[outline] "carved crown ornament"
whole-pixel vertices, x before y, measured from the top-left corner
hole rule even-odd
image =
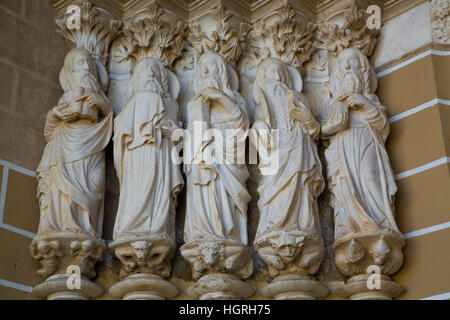
[[[313,43],[313,38],[317,25],[310,23],[306,26],[298,23],[295,19],[296,12],[290,6],[286,5],[277,12],[277,19],[273,24],[266,26],[263,20],[255,24],[251,33],[251,46],[253,50],[248,58],[248,68],[251,69],[255,68],[259,62],[266,58],[273,57],[278,58],[285,63],[294,67],[302,67],[310,58],[315,50]]]
[[[109,47],[112,41],[118,34],[122,26],[122,22],[113,19],[109,19],[109,24],[107,24],[101,19],[99,10],[90,2],[85,1],[76,6],[79,10],[80,22],[79,27],[72,27],[70,21],[71,13],[67,12],[63,16],[56,19],[56,23],[59,28],[57,31],[60,36],[68,42],[69,47],[74,47],[87,50],[92,56],[104,64],[106,63],[109,55]]]
[[[220,6],[212,10],[211,14],[217,22],[214,30],[208,34],[205,33],[198,22],[192,24],[189,29],[188,41],[189,45],[188,50],[186,53],[186,63],[188,67],[193,66],[196,58],[197,57],[208,51],[214,51],[222,55],[231,65],[236,66],[240,58],[243,51],[246,47],[246,37],[251,29],[250,25],[244,22],[241,22],[238,30],[233,29],[229,21],[233,14],[227,10]]]
[[[325,23],[320,25],[315,35],[316,41],[315,46],[319,49],[327,49],[331,55],[336,56],[345,49],[351,48],[355,48],[360,50],[368,57],[372,55],[374,51],[380,30],[374,29],[369,29],[367,22],[367,17],[366,13],[358,8],[357,4],[354,1],[351,8],[345,11],[343,24],[339,25],[334,23]]]
[[[153,2],[145,11],[146,17],[141,19],[131,20],[128,25],[124,27],[122,37],[118,39],[119,43],[118,51],[115,56],[119,63],[132,57],[138,61],[147,58],[152,58],[159,61],[164,64],[170,66],[181,56],[186,45],[185,34],[187,26],[183,21],[179,21],[175,26],[161,18],[165,11]]]
[[[432,27],[434,31],[435,36],[437,40],[443,43],[449,43],[450,37],[450,0],[431,0],[432,23]]]

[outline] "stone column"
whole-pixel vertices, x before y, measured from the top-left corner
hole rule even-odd
[[[176,75],[170,70],[173,63],[180,57],[185,45],[184,36],[185,27],[183,22],[173,24],[163,19],[164,10],[154,3],[126,22],[123,35],[119,40],[114,58],[119,62],[133,61],[134,66],[127,90],[127,103],[115,118],[114,149],[114,163],[120,186],[119,205],[114,228],[113,241],[109,245],[110,252],[121,261],[120,281],[110,287],[109,292],[113,297],[126,300],[156,300],[176,297],[179,291],[172,283],[166,280],[172,273],[171,260],[175,254],[175,213],[176,199],[184,184],[178,164],[172,159],[171,154],[174,146],[171,140],[172,132],[178,128],[178,108],[177,99],[181,88]]]
[[[296,11],[289,6],[285,6],[277,11],[275,22],[267,26],[263,18],[252,33],[253,51],[247,61],[246,68],[257,66],[253,92],[255,105],[253,130],[250,137],[260,155],[259,167],[262,175],[258,188],[259,196],[258,206],[260,217],[254,245],[258,255],[265,263],[273,281],[261,290],[262,295],[280,300],[308,300],[322,298],[328,295],[329,289],[314,278],[324,257],[325,248],[321,234],[317,199],[325,187],[322,175],[322,168],[317,151],[316,141],[319,136],[320,126],[314,117],[312,109],[306,96],[302,92],[303,82],[300,70],[315,51],[312,41],[315,28],[312,24],[302,25],[296,19]]]
[[[33,293],[40,298],[52,300],[65,299],[88,299],[100,296],[103,292],[102,287],[89,280],[96,276],[95,264],[103,259],[106,244],[102,239],[105,166],[104,157],[104,150],[110,139],[112,131],[112,112],[105,94],[108,84],[108,76],[104,65],[108,57],[109,46],[122,24],[101,13],[89,2],[79,3],[72,7],[65,16],[56,20],[60,34],[73,49],[67,55],[60,76],[60,82],[64,92],[56,107],[50,110],[47,116],[44,135],[47,142],[41,162],[37,170],[37,175],[39,183],[38,192],[41,214],[38,234],[33,240],[30,247],[32,256],[43,266],[37,272],[46,280],[33,289]]]
[[[253,295],[254,289],[243,280],[251,276],[253,269],[252,253],[247,244],[247,203],[251,200],[245,184],[249,174],[245,163],[245,133],[249,126],[248,112],[245,101],[239,93],[239,79],[234,68],[243,50],[248,27],[242,22],[238,31],[233,29],[229,21],[233,14],[219,7],[212,11],[212,16],[217,22],[215,26],[211,22],[208,34],[204,33],[200,24],[195,24],[191,29],[189,40],[192,48],[193,63],[193,97],[187,106],[187,135],[193,139],[185,139],[185,172],[187,177],[186,196],[186,212],[184,234],[185,243],[180,249],[182,256],[190,265],[195,283],[187,289],[187,294],[200,300],[213,299],[240,299]],[[213,137],[207,137],[206,129],[214,130]],[[226,157],[220,150],[226,150]],[[233,145],[237,137],[237,146]]]
[[[404,245],[403,237],[396,224],[394,202],[397,189],[393,172],[384,144],[390,129],[385,107],[380,103],[376,93],[378,81],[375,72],[368,59],[375,47],[379,30],[368,28],[365,15],[354,3],[351,9],[346,10],[341,24],[324,24],[320,26],[317,36],[319,40],[328,50],[331,63],[330,87],[331,95],[323,110],[322,137],[328,146],[325,155],[328,177],[328,185],[332,194],[335,220],[335,241],[333,245],[336,268],[348,278],[346,285],[337,292],[342,296],[352,299],[396,299],[405,289],[388,277],[397,272],[403,263],[402,249]]]

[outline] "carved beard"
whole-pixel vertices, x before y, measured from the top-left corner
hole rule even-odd
[[[220,90],[221,90],[221,87],[218,81],[213,77],[203,78],[200,84],[200,87],[198,91],[200,91],[206,88],[214,88]]]
[[[145,90],[147,90],[157,94],[162,95],[163,93],[162,87],[161,86],[158,81],[152,78],[148,80],[145,86]]]
[[[270,97],[274,101],[279,101],[277,102],[283,101],[284,97],[285,98],[288,91],[288,88],[283,82],[277,81],[273,84],[272,84],[271,88],[266,88],[269,89],[265,92],[268,92]]]
[[[90,72],[87,72],[82,75],[80,83],[80,87],[82,88],[91,90],[97,93],[101,92],[100,91],[100,87],[98,81]]]
[[[351,71],[345,73],[341,80],[342,80],[341,86],[342,96],[346,96],[357,93],[361,93],[361,85],[362,81],[361,80],[355,72]]]

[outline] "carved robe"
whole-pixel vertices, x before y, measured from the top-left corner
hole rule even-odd
[[[235,103],[233,113],[227,113],[223,106],[216,104],[210,107],[210,113],[203,119],[190,117],[189,128],[192,137],[194,137],[193,122],[204,120],[210,128],[220,131],[223,138],[223,145],[219,143],[217,138],[213,139],[204,136],[197,149],[192,150],[194,157],[208,152],[211,156],[211,163],[191,164],[185,164],[185,171],[187,178],[186,215],[184,234],[185,243],[200,239],[234,240],[247,245],[247,225],[246,221],[247,205],[251,198],[246,188],[245,182],[249,176],[246,164],[226,163],[224,158],[231,159],[236,159],[238,152],[245,152],[234,145],[235,138],[226,129],[247,131],[248,127],[248,120],[244,101],[236,91],[234,97],[230,97]],[[189,112],[208,107],[202,106],[202,100],[194,100],[188,106]],[[225,144],[226,150],[222,153],[218,151],[224,149]],[[198,111],[199,115],[205,114]]]
[[[339,132],[330,137],[329,146],[326,150],[325,154],[331,190],[334,196],[335,224],[335,236],[337,240],[347,235],[360,232],[370,232],[389,231],[400,233],[397,227],[394,216],[394,196],[397,190],[394,176],[384,144],[389,132],[389,122],[385,112],[385,108],[374,94],[366,94],[365,97],[372,103],[355,109],[348,109],[349,128]],[[326,106],[324,111],[327,118],[337,110],[346,109],[338,99],[332,99]]]
[[[102,232],[104,193],[105,170],[104,149],[107,145],[112,135],[112,112],[106,97],[102,92],[98,99],[103,101],[103,109],[108,110],[101,121],[97,122],[81,119],[71,122],[66,122],[48,116],[45,126],[44,135],[47,142],[42,159],[37,170],[38,183],[38,197],[40,201],[41,215],[38,234],[42,235],[47,233],[64,232],[70,232],[89,235],[98,238]],[[70,107],[73,101],[67,93],[61,97],[59,104],[67,103]]]
[[[279,157],[279,167],[272,175],[262,175],[258,190],[260,197],[258,203],[260,218],[255,241],[256,246],[270,237],[274,237],[281,247],[287,244],[296,245],[283,236],[288,234],[292,237],[301,238],[307,235],[320,235],[320,225],[318,213],[317,198],[323,190],[324,184],[321,172],[321,165],[314,140],[320,130],[320,126],[309,110],[308,102],[302,94],[289,91],[294,97],[295,104],[301,106],[304,112],[310,113],[311,121],[305,123],[292,119],[289,114],[287,96],[280,96],[265,98],[262,103],[257,105],[255,127],[259,129],[265,129],[269,132],[277,129],[279,133],[278,147]],[[264,104],[268,112],[258,111]],[[267,114],[266,118],[258,119],[258,114]]]
[[[184,184],[179,167],[171,158],[171,151],[174,145],[168,138],[162,137],[161,127],[167,114],[166,107],[176,107],[158,94],[150,91],[140,91],[133,96],[114,121],[115,130],[114,137],[114,162],[120,185],[120,192],[119,205],[114,230],[114,240],[131,236],[155,236],[175,240],[175,216],[176,196],[181,190]]]

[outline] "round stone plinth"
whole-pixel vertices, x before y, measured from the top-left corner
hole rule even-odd
[[[346,285],[342,288],[337,291],[337,294],[345,298],[348,298],[352,300],[391,300],[401,295],[405,290],[403,286],[395,282],[388,277],[384,275],[380,275],[380,288],[369,289],[368,283],[369,277],[376,275],[366,274],[358,275],[353,277],[348,280]]]
[[[216,273],[218,274],[209,274],[202,277],[195,283],[186,290],[186,293],[193,298],[201,300],[239,300],[251,296],[255,293],[255,289],[235,275],[222,274]]]
[[[95,283],[84,277],[81,277],[80,282],[80,289],[69,289],[68,283],[69,277],[73,276],[73,274],[56,274],[48,278],[42,283],[33,288],[33,295],[41,299],[52,300],[86,300],[98,297],[102,295],[104,291],[102,287]]]
[[[112,297],[125,300],[162,300],[175,297],[180,293],[176,286],[159,276],[150,274],[135,274],[127,277],[126,278],[110,287],[109,292]]]
[[[310,277],[301,275],[290,274],[288,275],[283,275],[276,278],[269,284],[260,290],[260,293],[264,296],[276,299],[277,300],[313,300],[326,297],[329,293],[328,287]]]

